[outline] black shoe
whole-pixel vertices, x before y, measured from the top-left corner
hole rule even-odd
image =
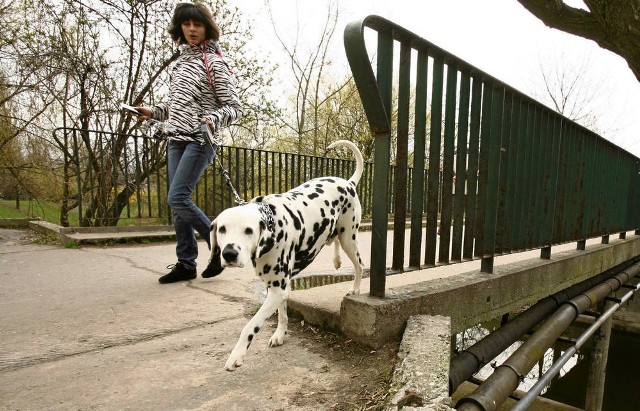
[[[220,251],[219,247],[216,246],[212,257],[206,269],[201,274],[203,278],[209,278],[214,277],[220,274],[224,269],[221,265]]]
[[[196,269],[189,269],[185,267],[182,263],[178,262],[176,264],[167,266],[171,271],[167,274],[163,276],[158,279],[159,283],[165,284],[166,283],[171,283],[179,281],[185,281],[195,279],[197,275]]]

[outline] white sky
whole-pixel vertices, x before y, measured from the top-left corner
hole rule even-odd
[[[400,25],[526,94],[532,95],[534,87],[531,78],[539,75],[540,61],[554,61],[560,56],[571,61],[584,62],[587,57],[594,70],[588,74],[596,82],[605,84],[608,95],[602,108],[601,127],[607,130],[607,138],[640,158],[640,84],[622,58],[597,46],[594,42],[547,27],[527,11],[515,0],[341,0],[339,4],[341,12],[332,56],[335,63],[334,69],[349,72],[343,45],[343,32],[346,24],[374,13]],[[301,23],[300,38],[308,41],[308,47],[315,46],[326,19],[328,5],[333,0],[270,0],[277,29],[288,38],[295,39],[298,21]],[[273,32],[264,0],[238,0],[235,4],[253,21],[254,39],[251,45],[277,60],[286,61]],[[576,7],[583,3],[579,0],[566,1]],[[278,76],[286,77],[288,73],[283,66]]]

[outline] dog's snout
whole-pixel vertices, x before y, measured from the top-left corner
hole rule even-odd
[[[225,246],[225,247],[222,251],[222,256],[226,262],[231,263],[236,262],[239,252],[230,244]]]

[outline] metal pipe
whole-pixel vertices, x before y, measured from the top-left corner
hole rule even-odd
[[[453,393],[461,383],[469,379],[475,373],[518,340],[542,321],[563,303],[583,293],[602,281],[611,277],[617,272],[629,266],[627,262],[567,288],[541,300],[492,333],[458,354],[451,360],[449,374],[449,394]]]
[[[640,263],[634,263],[633,265],[562,305],[529,339],[520,346],[516,352],[497,368],[487,380],[470,395],[460,399],[456,405],[457,410],[478,410],[495,411],[517,387],[519,382],[530,370],[578,315],[619,288],[623,284],[640,273]]]
[[[634,289],[625,294],[621,299],[606,310],[598,318],[576,341],[574,345],[567,350],[547,371],[531,388],[512,409],[512,411],[522,411],[526,410],[542,391],[560,371],[562,367],[586,342],[600,327],[608,318],[612,316],[623,303],[629,300],[638,289],[640,289],[640,284],[637,284]]]

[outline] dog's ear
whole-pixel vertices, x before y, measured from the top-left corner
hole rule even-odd
[[[215,219],[211,224],[210,231],[210,241],[211,253],[208,265],[206,269],[202,273],[202,278],[208,278],[216,276],[220,274],[224,269],[221,264],[221,252],[220,248],[217,244],[217,223]]]

